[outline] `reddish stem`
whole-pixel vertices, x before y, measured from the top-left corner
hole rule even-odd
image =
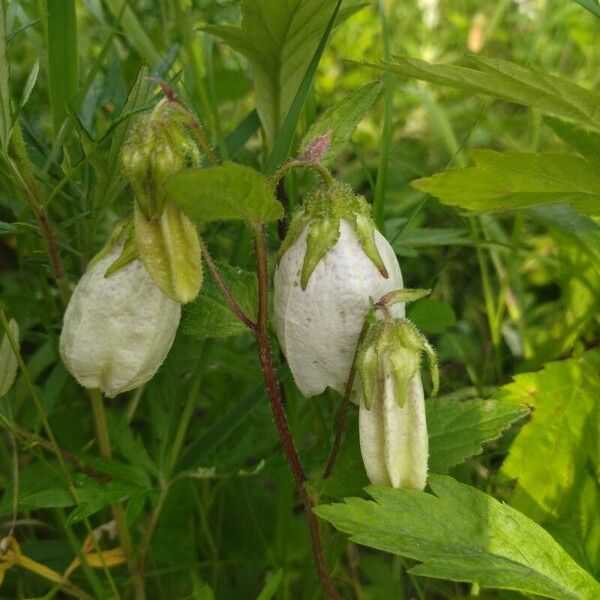
[[[259,355],[272,412],[283,450],[289,463],[297,490],[303,501],[306,515],[308,522],[315,565],[322,585],[329,600],[339,600],[339,596],[334,586],[325,561],[319,524],[313,510],[315,504],[305,488],[306,476],[290,432],[282,400],[281,392],[274,368],[272,351],[268,333],[268,289],[267,252],[264,231],[262,227],[257,227],[255,233],[256,258],[259,289],[259,304],[256,336]]]

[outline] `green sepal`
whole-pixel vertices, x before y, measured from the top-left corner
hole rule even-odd
[[[392,378],[394,387],[394,396],[398,406],[403,407],[406,402],[410,380],[420,372],[421,358],[424,351],[427,355],[433,387],[432,395],[436,395],[439,387],[439,375],[435,352],[427,340],[415,326],[406,318],[396,319],[388,315],[372,324],[358,350],[357,361],[357,369],[361,379],[365,407],[369,410],[373,401],[380,397],[382,393],[384,365]],[[406,290],[411,293],[418,290]]]
[[[304,291],[306,288],[310,277],[320,261],[338,241],[340,233],[340,222],[339,218],[334,217],[327,219],[315,220],[310,223],[306,242],[307,246],[304,258],[301,276],[301,286]]]
[[[379,301],[379,303],[389,307],[396,304],[413,302],[427,296],[431,293],[431,289],[420,289],[403,288],[386,293]]]
[[[88,268],[92,267],[109,254],[111,253],[114,246],[120,243],[126,244],[128,240],[132,235],[133,231],[133,224],[131,220],[122,220],[117,223],[101,250],[89,261]]]
[[[375,347],[369,347],[363,354],[360,359],[360,363],[358,369],[361,379],[365,409],[370,410],[374,399],[378,397],[380,393],[380,382],[381,384],[380,362]]]
[[[127,226],[128,232],[124,242],[123,248],[119,257],[109,266],[104,275],[106,278],[111,276],[135,260],[139,257],[135,240],[135,234],[131,223]]]
[[[131,130],[121,154],[124,175],[131,186],[140,209],[147,220],[157,219],[163,213],[167,199],[164,189],[164,184],[169,177],[188,167],[198,167],[201,163],[201,153],[196,136],[192,117],[185,107],[174,101],[165,98],[149,113],[138,117]]]
[[[147,220],[136,202],[134,214],[135,228],[135,237],[140,258],[157,286],[168,296],[181,303],[191,302],[198,294],[202,284],[202,274],[201,253],[198,235],[195,225],[172,202],[168,201],[162,214],[157,220]]]
[[[357,236],[365,255],[372,261],[383,277],[388,278],[388,273],[375,241],[375,226],[370,216],[370,206],[365,198],[354,193],[350,186],[336,181],[330,184],[324,184],[317,187],[308,194],[301,208],[293,215],[288,232],[278,252],[278,260],[295,243],[307,225],[311,226],[307,243],[307,255],[304,260],[302,276],[302,289],[306,288],[309,278],[319,262],[335,244],[339,238],[339,225],[342,218],[350,225]],[[325,233],[323,240],[317,238]],[[337,226],[337,231],[334,232],[333,226]]]
[[[357,213],[354,218],[350,223],[354,230],[358,238],[364,252],[377,268],[383,277],[387,279],[389,275],[380,254],[375,241],[375,226],[369,215]]]
[[[405,404],[407,399],[408,389],[411,379],[419,372],[420,362],[420,352],[416,351],[412,348],[407,348],[403,347],[388,353],[388,359],[389,371],[392,378],[395,392],[395,399],[398,406],[402,408]]]

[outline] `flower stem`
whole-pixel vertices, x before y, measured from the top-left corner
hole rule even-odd
[[[143,573],[135,566],[133,558],[133,546],[131,537],[127,523],[125,512],[121,503],[116,503],[111,506],[120,542],[126,557],[135,588],[135,596],[137,600],[141,600],[145,597]],[[92,409],[97,440],[101,457],[107,459],[112,459],[112,454],[103,396],[101,392],[96,389],[91,389],[89,393]]]
[[[295,159],[297,160],[292,160],[282,165],[273,175],[270,180],[271,186],[275,189],[280,180],[289,172],[294,169],[305,168],[310,168],[317,172],[323,180],[326,185],[331,185],[334,181],[334,180],[330,172],[324,167],[316,162],[307,160]]]
[[[364,320],[363,325],[358,338],[347,382],[343,399],[339,410],[335,437],[325,470],[322,477],[325,479],[331,475],[339,450],[345,427],[348,409],[350,404],[350,398],[354,383],[356,372],[358,352],[361,344],[369,328],[369,312]]]
[[[319,524],[313,511],[314,504],[305,487],[306,476],[294,443],[288,424],[282,400],[280,387],[274,369],[272,351],[268,331],[268,291],[269,281],[267,267],[267,252],[265,234],[262,225],[255,229],[255,241],[259,296],[258,317],[256,335],[258,351],[272,412],[282,447],[291,469],[295,485],[303,501],[306,515],[308,522],[315,565],[322,585],[329,600],[338,600],[339,596],[334,586],[325,561]]]
[[[229,289],[220,272],[218,267],[210,254],[203,239],[199,235],[200,248],[209,270],[226,301],[232,311],[244,325],[254,333],[256,333],[256,325],[245,313]]]

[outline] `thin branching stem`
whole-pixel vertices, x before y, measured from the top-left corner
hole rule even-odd
[[[304,168],[310,168],[317,172],[323,180],[326,185],[331,185],[334,181],[333,177],[329,171],[319,163],[312,161],[299,159],[295,159],[283,164],[273,175],[270,179],[271,187],[275,189],[280,180],[289,172],[295,169]]]
[[[230,308],[238,318],[251,332],[256,333],[257,325],[248,317],[231,292],[228,287],[218,267],[212,258],[205,243],[200,236],[200,245],[201,251],[210,272]]]
[[[367,314],[358,338],[350,370],[346,385],[343,399],[338,414],[337,424],[335,436],[331,451],[323,475],[324,480],[331,475],[341,444],[341,442],[345,428],[348,410],[350,403],[351,394],[354,384],[356,373],[358,355],[360,346],[365,337],[369,327],[369,314]]]

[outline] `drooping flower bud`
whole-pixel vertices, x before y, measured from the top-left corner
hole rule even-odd
[[[148,114],[141,116],[134,125],[122,153],[123,172],[131,185],[135,196],[135,236],[139,255],[150,275],[163,292],[178,302],[185,303],[195,299],[202,283],[201,251],[196,227],[189,219],[166,195],[164,184],[169,177],[186,168],[197,167],[201,165],[201,151],[195,134],[196,126],[191,115],[184,106],[170,99],[164,99]]]
[[[60,353],[67,368],[80,384],[88,388],[98,388],[108,397],[133,389],[149,381],[161,365],[169,351],[179,324],[181,307],[158,288],[139,259],[133,258],[115,270],[114,266],[124,256],[122,238],[101,252],[92,262],[75,288],[65,313],[60,340]],[[110,268],[113,274],[105,275]]]
[[[274,277],[274,309],[275,325],[280,343],[298,387],[305,396],[317,395],[329,387],[343,393],[364,319],[373,300],[402,287],[401,271],[392,247],[376,229],[369,215],[369,206],[365,199],[354,194],[348,186],[335,182],[332,186],[320,187],[307,197],[303,206],[293,217],[288,234],[282,245],[279,262]],[[396,316],[403,316],[404,305],[400,303],[391,308]]]
[[[435,354],[427,341],[411,322],[405,319],[397,319],[388,316],[373,324],[359,348],[357,358],[357,370],[362,384],[362,397],[359,410],[359,428],[361,452],[368,477],[373,484],[385,485],[422,490],[425,486],[427,477],[428,445],[424,397],[420,374],[421,355],[425,351],[428,356],[435,394],[438,386],[438,375]]]

